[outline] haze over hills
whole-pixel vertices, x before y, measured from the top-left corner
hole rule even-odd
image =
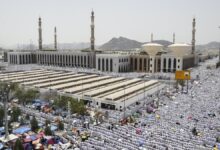
[[[78,50],[85,49],[89,47],[90,47],[90,43],[82,42],[76,43],[78,42],[75,42],[71,43],[58,43],[58,49],[67,50]],[[15,45],[10,47],[9,49],[25,50],[34,50],[38,49],[38,46],[33,44],[23,44],[21,45]],[[54,49],[54,44],[43,44],[43,48],[46,49]]]
[[[219,49],[220,47],[220,42],[212,41],[214,42],[210,42],[206,44],[200,45],[196,45],[196,47],[198,50],[202,50],[215,49]]]
[[[151,42],[144,42],[146,43],[135,41],[137,40],[132,40],[124,37],[120,37],[118,38],[112,38],[111,40],[99,47],[99,49],[104,50],[129,50],[139,48],[141,48],[142,45]],[[209,42],[208,44],[196,45],[196,49],[201,51],[213,49],[219,49],[220,45],[220,42]],[[172,44],[172,42],[165,40],[155,40],[152,42],[160,44],[166,47],[171,44]]]
[[[148,42],[140,42],[135,40],[129,39],[125,37],[119,37],[117,38],[115,37],[110,40],[102,45],[96,45],[96,48],[102,50],[134,50],[140,48],[143,44],[150,43]],[[78,43],[75,42],[71,43],[58,43],[58,49],[76,50],[86,49],[90,47],[90,43],[88,42],[82,42]],[[217,42],[213,41],[215,42],[210,42],[207,44],[200,45],[196,45],[196,49],[202,51],[212,49],[219,49],[220,45],[220,42]],[[16,46],[12,46],[11,50],[12,49],[17,49],[30,50],[34,50],[38,48],[38,46],[33,44],[24,44],[22,45]],[[165,40],[155,40],[152,42],[157,43],[163,45],[166,47],[171,44],[172,44],[172,42]],[[44,49],[53,49],[53,44],[45,44],[43,45]]]

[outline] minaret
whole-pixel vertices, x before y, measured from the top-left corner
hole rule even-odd
[[[151,42],[153,42],[153,33],[151,33]]]
[[[175,44],[175,33],[173,33],[173,44]]]
[[[57,50],[57,34],[56,27],[54,27],[54,49]]]
[[[41,18],[39,16],[39,20],[38,24],[39,28],[38,27],[39,35],[39,50],[42,50],[42,33],[41,22]]]
[[[192,27],[193,27],[192,30],[192,54],[195,54],[195,36],[196,28],[195,30],[196,23],[195,18],[193,18]]]
[[[92,9],[91,16],[91,36],[90,40],[91,44],[91,51],[94,51],[95,49],[95,43],[94,30],[95,27],[94,22],[94,13]]]

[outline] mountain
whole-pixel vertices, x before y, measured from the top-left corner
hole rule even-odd
[[[135,40],[133,40],[123,37],[115,38],[115,37],[111,39],[111,40],[99,47],[99,49],[104,50],[130,50],[134,49],[141,48],[142,45],[147,43],[139,42]],[[165,40],[156,40],[152,42],[160,44],[166,46],[167,46],[173,43]],[[146,42],[148,43],[150,42]]]
[[[104,50],[129,50],[133,49],[140,48],[143,43],[133,40],[123,37],[118,37],[120,38],[112,38],[111,40],[99,47],[99,49]]]
[[[214,42],[210,42],[206,44],[201,45],[197,45],[196,48],[198,50],[205,51],[203,50],[215,49],[219,49],[220,45],[220,42],[212,41]]]

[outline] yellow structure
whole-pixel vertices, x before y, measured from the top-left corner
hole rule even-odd
[[[190,71],[186,70],[185,71],[183,70],[181,71],[176,71],[175,74],[175,79],[178,80],[190,80]]]

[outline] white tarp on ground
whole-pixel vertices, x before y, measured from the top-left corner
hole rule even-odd
[[[11,134],[7,137],[9,138],[5,138],[5,136],[1,137],[0,140],[1,141],[4,143],[8,143],[6,142],[12,141],[18,138],[16,135],[12,134]]]

